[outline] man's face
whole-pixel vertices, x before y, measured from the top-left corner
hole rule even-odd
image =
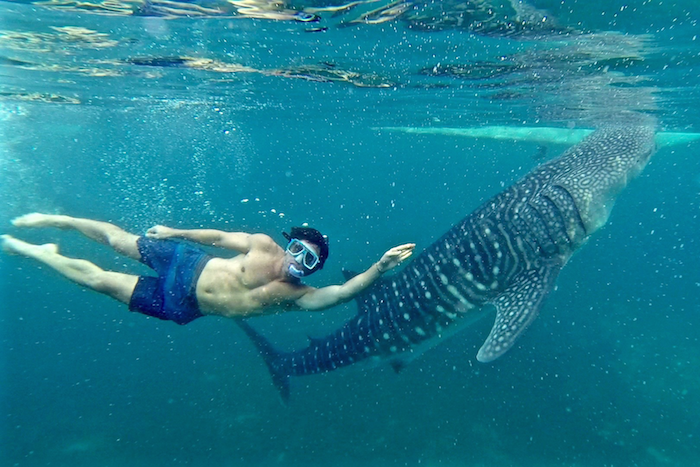
[[[293,238],[290,241],[285,251],[287,259],[285,263],[289,274],[294,277],[298,278],[305,277],[315,272],[319,269],[320,261],[319,257],[320,249],[317,245],[305,240],[301,240]]]

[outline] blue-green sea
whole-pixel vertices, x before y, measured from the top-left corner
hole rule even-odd
[[[347,2],[330,0],[202,0],[198,3],[161,0],[0,1],[0,231],[34,243],[56,242],[65,255],[89,259],[107,270],[149,275],[149,269],[71,231],[13,228],[11,219],[31,211],[58,213],[110,221],[138,234],[155,225],[266,233],[283,244],[282,231],[307,223],[330,237],[330,256],[323,271],[306,281],[316,287],[343,282],[343,269],[364,271],[393,245],[415,241],[420,252],[475,208],[539,164],[567,150],[570,142],[516,136],[519,128],[589,129],[639,113],[655,118],[660,132],[700,133],[700,19],[696,0],[415,0]],[[485,365],[475,358],[493,323],[493,314],[440,343],[397,373],[385,361],[354,365],[334,372],[293,379],[289,405],[283,405],[257,350],[233,321],[209,316],[183,326],[129,312],[123,304],[78,286],[27,259],[0,253],[0,466],[332,466],[336,467],[446,466],[696,466],[700,458],[700,141],[660,146],[647,168],[619,196],[609,221],[566,265],[538,318],[504,357]],[[338,328],[357,311],[354,302],[319,313],[288,313],[249,320],[279,349],[293,350]],[[489,136],[472,137],[464,129],[492,129]]]

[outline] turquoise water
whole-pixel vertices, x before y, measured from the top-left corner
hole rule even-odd
[[[424,248],[483,201],[568,146],[557,142],[474,138],[440,130],[445,128],[520,127],[589,128],[632,111],[654,115],[665,132],[700,133],[699,36],[695,2],[689,1],[533,1],[519,15],[536,15],[547,27],[516,22],[514,4],[474,2],[400,2],[392,6],[406,11],[375,25],[357,19],[389,2],[373,2],[336,14],[322,10],[319,22],[294,21],[300,11],[343,4],[319,1],[257,4],[258,17],[235,3],[0,3],[0,231],[34,242],[58,242],[64,254],[88,258],[105,268],[143,274],[148,270],[68,231],[14,229],[11,218],[35,210],[109,220],[138,233],[154,224],[266,232],[282,243],[281,231],[306,222],[329,234],[331,255],[323,271],[308,282],[317,286],[342,282],[341,269],[365,269],[391,246],[410,241]],[[699,240],[700,168],[698,141],[661,147],[646,170],[620,195],[610,221],[565,267],[540,316],[507,355],[489,365],[474,359],[492,324],[490,317],[443,341],[397,375],[387,364],[359,365],[327,374],[294,379],[290,406],[283,406],[254,347],[231,321],[207,317],[183,327],[129,313],[119,303],[80,288],[26,260],[1,254],[2,294],[0,313],[0,464],[27,466],[219,465],[292,466],[621,466],[696,465],[700,454]],[[254,319],[253,324],[281,348],[290,350],[334,329],[356,312],[353,303],[320,313],[299,313]]]

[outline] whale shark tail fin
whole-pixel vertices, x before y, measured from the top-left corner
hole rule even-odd
[[[251,340],[260,353],[269,371],[274,385],[278,390],[282,401],[285,405],[288,404],[290,397],[290,376],[281,364],[281,358],[283,353],[274,348],[271,343],[244,320],[236,320],[237,324]]]

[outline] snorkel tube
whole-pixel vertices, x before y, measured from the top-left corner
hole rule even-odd
[[[288,273],[293,277],[298,278],[296,279],[301,279],[305,276],[305,272],[304,269],[300,269],[298,268],[293,264],[289,264],[288,269]]]

